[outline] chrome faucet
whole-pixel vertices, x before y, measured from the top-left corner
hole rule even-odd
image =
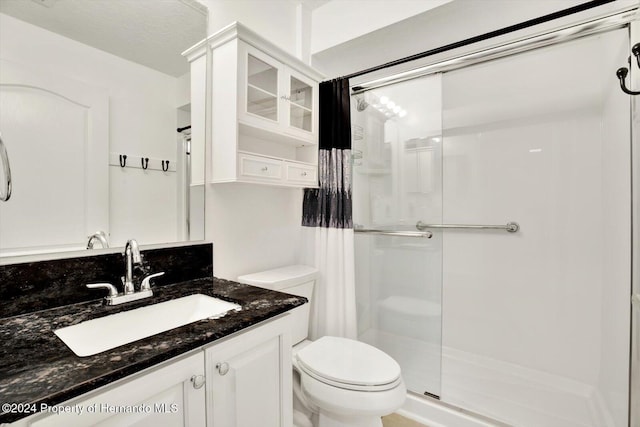
[[[134,238],[127,241],[124,252],[125,262],[125,275],[122,279],[123,287],[123,293],[119,294],[116,287],[109,283],[102,283],[86,284],[87,287],[93,289],[104,289],[108,290],[109,294],[105,299],[106,305],[115,305],[150,297],[154,294],[151,288],[151,279],[165,274],[162,272],[148,275],[141,281],[140,290],[136,293],[133,281],[133,266],[142,264],[142,258],[137,241]]]
[[[138,265],[142,263],[142,259],[137,241],[135,239],[131,239],[127,241],[124,252],[125,260],[125,275],[122,280],[124,287],[124,293],[125,295],[134,293],[135,291],[133,280],[133,269],[134,265]]]
[[[93,249],[96,242],[96,241],[100,242],[102,248],[109,248],[109,246],[106,235],[104,231],[97,231],[89,237],[89,238],[86,249]]]

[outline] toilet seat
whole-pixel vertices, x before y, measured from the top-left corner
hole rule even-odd
[[[306,399],[313,407],[318,408],[313,412],[335,414],[339,416],[358,417],[372,417],[379,422],[381,416],[390,414],[401,407],[406,398],[407,390],[402,380],[394,388],[372,392],[352,390],[340,387],[336,387],[320,381],[301,371],[300,375],[301,387]],[[374,421],[363,425],[371,426],[378,425]],[[353,425],[347,423],[343,425]]]
[[[357,391],[383,391],[395,388],[402,382],[400,367],[397,362],[385,353],[374,347],[362,342],[344,338],[325,336],[299,350],[295,355],[298,368],[311,377],[325,384],[343,389]]]

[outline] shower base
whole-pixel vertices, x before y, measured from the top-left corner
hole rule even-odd
[[[369,329],[360,334],[359,339],[381,349],[397,360],[401,367],[407,388],[411,390],[406,403],[399,413],[404,416],[433,427],[480,427],[502,425],[510,425],[540,427],[615,427],[614,420],[604,404],[604,400],[595,387],[566,378],[493,359],[444,347],[440,366],[440,347],[431,343],[374,329]],[[424,391],[440,396],[441,401],[421,396]]]

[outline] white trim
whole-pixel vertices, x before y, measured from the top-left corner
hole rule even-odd
[[[235,21],[205,39],[182,53],[191,61],[204,53],[200,51],[207,44],[210,49],[214,49],[232,40],[237,38],[264,52],[266,54],[283,63],[314,80],[319,81],[323,80],[324,76],[316,70],[271,42],[265,39],[255,32],[239,22]]]
[[[430,427],[495,427],[503,425],[497,421],[484,418],[435,400],[430,398],[424,398],[412,394],[408,394],[405,403],[401,409],[395,412],[405,417],[426,425]]]

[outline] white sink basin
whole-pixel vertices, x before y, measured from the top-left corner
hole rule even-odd
[[[239,305],[201,294],[196,294],[111,315],[87,321],[71,326],[58,329],[53,332],[76,354],[81,357],[94,355],[110,349],[142,339],[165,331],[207,318],[218,317],[231,310],[241,309]]]

